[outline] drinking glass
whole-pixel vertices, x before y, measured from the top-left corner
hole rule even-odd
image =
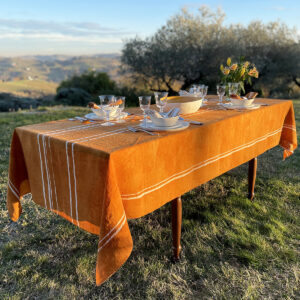
[[[229,92],[229,96],[233,94],[237,94],[238,92],[239,87],[239,83],[228,83]]]
[[[224,96],[226,88],[226,86],[221,84],[217,84],[217,93],[219,97],[219,101],[218,105],[222,105],[223,96]]]
[[[160,113],[164,113],[163,112],[165,105],[166,107],[167,101],[168,92],[154,92],[155,99],[156,103],[156,106],[160,109]]]
[[[123,109],[124,111],[125,105],[125,96],[116,96],[116,103],[120,102],[119,106],[118,104],[118,110],[117,108],[118,112],[117,111],[118,115],[117,120],[116,122],[118,123],[122,123],[126,122],[122,119],[121,120]],[[121,102],[122,100],[122,104]]]
[[[106,122],[101,124],[103,126],[110,126],[115,125],[114,123],[110,122],[109,121],[110,117],[110,113],[116,110],[117,108],[114,106],[115,102],[115,96],[113,95],[101,95],[99,96],[101,107],[101,108],[105,113],[106,118]]]
[[[140,96],[138,97],[139,99],[139,103],[140,107],[143,112],[144,119],[143,120],[143,124],[146,128],[147,126],[147,121],[145,111],[150,108],[151,100],[151,96]]]
[[[202,90],[202,97],[204,102],[207,102],[207,99],[205,99],[206,95],[207,95],[208,87],[209,86],[204,86]]]

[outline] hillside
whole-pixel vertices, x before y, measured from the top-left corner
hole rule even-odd
[[[57,55],[47,56],[30,56],[6,58],[7,57],[0,57],[0,93],[9,93],[16,96],[23,97],[37,98],[45,95],[54,94],[59,83],[75,74],[80,74],[88,70],[93,70],[108,73],[112,79],[119,81],[121,78],[118,73],[120,62],[119,56],[115,54],[110,54],[108,55],[82,56],[74,57]]]
[[[47,95],[53,95],[56,93],[56,89],[58,85],[57,83],[53,82],[48,82],[41,80],[21,80],[17,81],[13,81],[1,82],[0,80],[0,93],[6,93],[21,97],[39,98],[40,97]]]
[[[119,55],[110,55],[82,56],[77,57],[63,56],[38,56],[16,57],[10,58],[0,57],[0,81],[8,81],[31,80],[50,81],[58,83],[74,74],[78,74],[90,69],[102,72],[107,72],[115,81],[119,77],[117,73],[120,65]]]

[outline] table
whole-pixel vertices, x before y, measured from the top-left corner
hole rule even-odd
[[[104,127],[97,123],[83,124],[78,121],[62,120],[20,127],[15,129],[12,139],[10,156],[7,203],[10,218],[14,221],[18,220],[22,211],[21,200],[23,195],[31,192],[33,201],[57,214],[83,229],[99,236],[96,272],[96,283],[100,285],[118,270],[131,254],[133,244],[127,220],[141,217],[172,201],[172,216],[174,255],[176,260],[180,256],[181,208],[181,195],[198,186],[244,163],[249,161],[249,197],[253,198],[257,162],[256,157],[273,147],[279,145],[283,147],[284,159],[292,154],[297,145],[295,121],[292,101],[269,99],[258,99],[257,102],[269,104],[256,110],[241,111],[227,110],[216,110],[217,106],[214,101],[193,114],[184,116],[188,119],[204,122],[204,126],[192,125],[186,130],[178,132],[165,132],[155,137],[142,132],[134,133],[127,130],[128,125],[137,126],[140,121],[130,118],[124,123],[109,127]],[[132,107],[131,112],[140,114],[140,110]]]

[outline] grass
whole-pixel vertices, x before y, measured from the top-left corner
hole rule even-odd
[[[29,195],[23,202],[23,214],[17,223],[10,222],[5,206],[7,175],[10,139],[14,127],[22,125],[64,118],[83,113],[85,109],[77,108],[51,109],[44,113],[27,114],[23,113],[0,113],[0,299],[184,299],[300,299],[299,283],[300,225],[299,219],[300,197],[300,150],[296,150],[294,155],[282,162],[282,151],[278,146],[259,157],[255,199],[253,203],[246,198],[247,184],[247,164],[243,165],[183,195],[182,258],[179,263],[173,264],[170,259],[172,252],[171,244],[170,205],[166,205],[160,209],[142,218],[129,221],[134,243],[134,249],[129,259],[122,268],[100,287],[95,286],[95,271],[97,236],[87,233],[48,211],[34,204]],[[298,127],[300,129],[300,101],[296,100],[294,104]]]
[[[0,80],[0,92],[5,93],[9,93],[22,97],[38,97],[49,94],[53,95],[56,93],[56,89],[58,85],[58,84],[53,82],[40,80],[20,80],[18,81],[13,81],[1,82]]]

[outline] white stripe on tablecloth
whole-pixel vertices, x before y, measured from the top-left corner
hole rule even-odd
[[[66,157],[67,163],[68,179],[69,188],[70,204],[70,216],[72,219],[73,221],[72,205],[72,195],[71,182],[70,173],[69,164],[68,147],[68,140],[65,145],[66,145]]]
[[[15,186],[10,179],[9,177],[8,179],[9,183],[10,183],[12,188],[14,188],[15,191],[18,195],[19,193],[19,192],[17,188]]]
[[[296,131],[296,127],[295,127],[292,125],[283,125],[283,128],[289,129],[295,131]]]
[[[125,216],[125,211],[122,216],[116,225],[98,242],[98,248],[102,242],[109,236],[110,236],[110,235],[119,225]]]
[[[44,160],[45,166],[47,179],[48,187],[48,195],[50,210],[54,209],[53,208],[52,201],[52,193],[51,188],[50,177],[48,167],[47,152],[45,140],[45,136],[43,134],[42,139],[43,146]]]
[[[79,227],[78,216],[78,209],[77,192],[77,188],[76,171],[75,167],[74,152],[74,145],[76,144],[72,143],[72,152],[73,168],[73,174],[74,186],[75,196],[76,218],[77,224]]]
[[[8,186],[11,190],[14,195],[15,195],[17,199],[20,199],[20,197],[13,189],[10,183],[11,182],[8,182]]]
[[[102,246],[98,248],[98,253],[100,252],[102,248],[106,246],[114,236],[118,234],[119,232],[123,227],[126,221],[126,216],[123,221],[117,231],[115,231],[115,232]]]
[[[42,182],[43,192],[44,200],[46,209],[47,207],[48,209],[47,204],[45,192],[44,179],[43,170],[43,166],[41,152],[40,143],[39,138],[40,134],[37,134],[37,137],[38,147],[40,159],[41,173]]]
[[[221,154],[219,154],[209,159],[194,165],[185,170],[175,174],[165,179],[158,183],[144,189],[136,193],[130,194],[121,195],[123,200],[132,200],[141,198],[145,195],[157,190],[171,182],[180,178],[184,177],[189,174],[198,169],[217,161],[243,149],[253,146],[255,144],[281,132],[282,128],[276,130],[252,141],[244,144],[240,146],[234,148]]]
[[[50,137],[48,135],[48,144],[50,159],[50,165],[51,167],[53,180],[54,190],[56,205],[56,210],[60,209],[59,208],[57,198],[56,186],[55,175],[53,165],[52,153],[50,141]],[[50,178],[51,180],[51,177]]]

